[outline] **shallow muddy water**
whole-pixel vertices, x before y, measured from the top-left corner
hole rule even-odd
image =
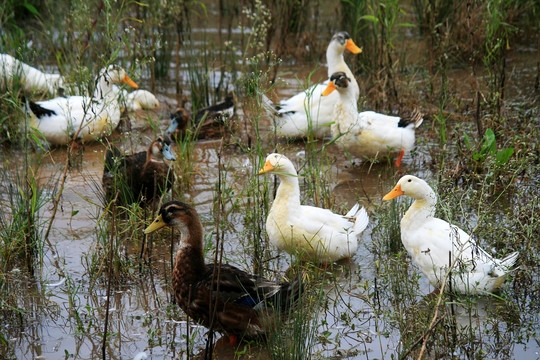
[[[334,209],[344,212],[357,201],[367,208],[371,223],[359,240],[359,249],[353,257],[328,268],[319,286],[323,299],[320,308],[314,307],[313,320],[314,337],[309,351],[313,359],[394,359],[404,348],[403,341],[419,338],[427,328],[427,320],[422,329],[405,326],[417,322],[418,308],[426,313],[433,313],[422,300],[432,297],[433,288],[414,266],[402,248],[394,253],[381,249],[385,234],[379,227],[379,215],[391,206],[380,201],[404,172],[414,174],[435,185],[439,167],[432,155],[438,147],[436,125],[431,108],[417,134],[417,148],[406,156],[400,170],[388,162],[373,164],[358,161],[354,165],[335,145],[325,148],[329,161],[324,163],[324,178]],[[45,245],[42,266],[35,277],[29,277],[23,269],[13,269],[6,277],[26,314],[22,318],[14,311],[6,325],[5,338],[16,359],[101,359],[107,295],[106,277],[89,276],[90,271],[106,271],[95,267],[106,243],[99,232],[111,223],[103,218],[100,193],[105,147],[100,143],[86,144],[69,171],[49,238],[54,248]],[[152,237],[151,245],[144,243],[143,229],[154,217],[149,210],[140,212],[137,224],[119,244],[116,250],[127,264],[119,283],[112,286],[109,305],[107,357],[111,359],[187,359],[188,337],[193,341],[193,354],[202,353],[207,338],[206,329],[192,324],[174,303],[170,282],[171,254],[170,235]],[[491,297],[457,298],[444,312],[452,315],[454,327],[431,344],[424,358],[538,359],[540,355],[538,300],[517,288],[511,277],[505,285],[500,298]],[[193,204],[202,218],[207,234],[216,234],[216,185],[220,176],[225,190],[222,213],[224,248],[224,261],[250,271],[254,268],[253,245],[244,239],[247,229],[244,207],[256,205],[244,189],[257,173],[262,159],[241,149],[248,137],[254,138],[252,126],[241,127],[235,140],[243,144],[225,144],[220,140],[200,141],[195,144],[191,157],[193,172],[189,188],[174,196]],[[130,114],[131,130],[124,124],[108,139],[128,152],[142,151],[155,135],[152,122],[163,131],[168,125],[168,114],[177,106],[172,61],[169,80],[157,80],[155,93],[161,102],[159,110]],[[509,62],[509,104],[523,104],[523,111],[539,111],[528,107],[534,75],[535,57],[526,51],[518,52]],[[259,123],[261,146],[265,154],[278,149],[299,165],[305,166],[310,148],[303,142],[273,141],[270,118],[262,116]],[[270,96],[278,100],[302,90],[298,80],[307,77],[315,63],[292,61],[281,65],[278,72],[279,85]],[[66,148],[55,148],[43,158],[38,174],[39,182],[52,198],[56,195],[67,157]],[[237,353],[217,335],[216,354],[220,359],[245,358],[270,359],[266,346],[260,344],[240,345]],[[291,258],[268,245],[265,269],[278,278],[291,266]],[[1,167],[6,174],[15,174],[25,159],[19,149],[3,148]],[[469,74],[458,69],[450,75],[450,84],[465,102],[473,99],[469,87],[460,91],[459,86]],[[208,7],[211,20],[192,30],[208,36],[219,32],[214,28],[216,11],[214,4]],[[320,196],[309,196],[312,187],[301,179],[302,197],[309,205],[320,201]],[[235,119],[242,125],[248,108],[239,98]],[[53,208],[51,200],[39,212],[44,223],[51,218]],[[213,236],[207,235],[209,262],[214,258]],[[326,77],[326,68],[320,68],[311,77],[317,81]],[[269,176],[259,178],[274,190],[274,178]],[[466,121],[467,130],[475,127],[472,114]],[[538,282],[538,271],[533,269],[533,282]],[[137,82],[149,84],[150,78],[140,78]],[[502,216],[511,216],[511,210],[498,212]],[[470,342],[457,341],[466,333]],[[150,246],[140,259],[142,246]],[[471,209],[461,209],[456,219]],[[450,156],[459,156],[450,145]],[[5,181],[2,185],[5,195],[9,186]],[[523,186],[534,187],[537,179]],[[45,153],[32,149],[38,157]],[[489,251],[494,254],[497,249],[494,245]],[[519,197],[514,203],[521,206]]]

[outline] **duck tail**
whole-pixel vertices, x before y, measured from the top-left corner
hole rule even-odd
[[[48,109],[45,108],[29,99],[28,100],[25,96],[21,96],[21,99],[29,111],[33,113],[38,119],[47,116],[57,115],[55,111]]]
[[[360,204],[355,204],[351,210],[344,217],[354,218],[354,225],[353,230],[354,234],[358,236],[361,232],[365,230],[365,229],[369,223],[369,217],[364,207],[360,208]]]
[[[274,303],[279,304],[281,313],[286,312],[293,307],[298,301],[304,291],[305,287],[304,286],[303,275],[301,274],[289,282],[285,282],[281,284],[281,288],[279,292],[274,295],[279,300]]]
[[[280,105],[274,103],[263,93],[261,93],[261,105],[264,110],[271,116],[279,116]]]
[[[118,148],[114,146],[111,146],[111,147],[107,149],[104,164],[104,172],[113,173],[115,173],[119,166],[119,159],[123,158],[122,154]]]
[[[500,265],[500,266],[504,268],[509,269],[514,265],[517,259],[519,254],[518,252],[514,252],[503,259],[501,260]]]
[[[230,92],[223,101],[217,103],[201,109],[194,115],[195,123],[199,123],[203,119],[213,119],[223,123],[227,120],[233,117],[235,112],[235,104],[234,95]]]
[[[419,127],[422,124],[423,120],[423,115],[419,110],[418,108],[415,108],[411,114],[409,116],[400,118],[399,122],[398,123],[398,127],[402,127],[403,128],[407,127],[412,124],[413,124],[415,129]]]
[[[503,259],[501,260],[496,260],[494,261],[494,265],[490,271],[489,274],[490,276],[500,278],[507,274],[515,263],[517,259],[518,255],[518,252],[514,252]]]

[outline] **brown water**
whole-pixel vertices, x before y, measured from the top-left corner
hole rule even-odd
[[[35,312],[19,327],[8,329],[10,347],[14,349],[16,358],[25,359],[100,358],[106,301],[106,286],[90,286],[88,260],[96,252],[98,220],[102,214],[98,192],[103,166],[104,146],[98,143],[85,145],[81,165],[70,169],[50,237],[57,254],[46,246],[42,271],[38,279],[27,279],[22,271],[15,270],[9,275],[25,309],[31,309]],[[402,311],[405,318],[414,315],[390,293],[378,287],[389,282],[378,278],[384,266],[395,266],[391,256],[377,251],[374,231],[378,221],[372,217],[370,225],[359,240],[359,251],[347,262],[331,268],[332,285],[325,286],[326,305],[315,317],[318,323],[317,334],[311,352],[314,358],[391,359],[401,348],[401,329],[392,322],[391,311]],[[170,244],[165,240],[156,240],[152,249],[152,264],[139,271],[135,265],[124,285],[113,288],[110,305],[108,357],[115,359],[132,359],[141,352],[153,359],[187,358],[185,334],[194,334],[195,353],[204,347],[206,330],[188,323],[182,313],[172,302],[170,290]],[[537,335],[538,317],[532,300],[521,311],[530,314],[522,319],[523,328],[517,320],[521,315],[497,310],[508,306],[503,302],[480,298],[472,304],[454,309],[457,329],[468,329],[475,340],[476,351],[482,347],[489,354],[487,358],[538,359],[540,352]],[[329,187],[337,205],[359,201],[370,211],[380,210],[382,196],[391,189],[401,173],[389,164],[364,164],[353,166],[334,145],[327,149],[331,157],[336,159],[329,171]],[[193,158],[195,173],[192,185],[181,197],[194,205],[204,221],[207,231],[213,230],[215,186],[217,182],[221,144],[220,140],[197,142]],[[158,111],[131,115],[134,130],[124,133],[120,130],[111,139],[129,151],[143,151],[155,134],[148,126],[148,116],[158,122],[160,130],[168,126],[168,114],[175,106],[175,92],[170,82],[157,83],[156,94],[162,104]],[[432,180],[430,149],[437,141],[429,118],[417,132],[418,148],[415,154],[406,156],[403,166],[404,171]],[[225,256],[227,262],[251,271],[251,261],[245,252],[245,244],[238,242],[245,225],[242,212],[229,206],[233,210],[227,218]],[[228,170],[225,184],[239,194],[244,184],[238,179],[247,179],[257,172],[252,157],[227,146],[220,155]],[[53,149],[39,170],[39,178],[44,187],[55,194],[66,159],[66,149]],[[526,55],[512,59],[514,80],[508,96],[520,101],[528,95],[523,89],[532,80],[534,59]],[[284,81],[275,94],[276,98],[288,97],[301,89],[296,79],[306,77],[314,66],[310,63],[281,66],[278,75]],[[280,141],[278,145],[283,153],[296,161],[305,157],[305,144]],[[141,247],[141,237],[132,241],[126,240],[120,251],[137,260]],[[433,290],[425,278],[420,275],[415,297],[419,301]],[[268,267],[284,271],[290,263],[286,255],[269,249],[278,258]],[[221,358],[233,358],[233,350],[221,341],[215,347]],[[267,358],[266,349],[253,346],[243,358]],[[15,150],[6,149],[3,153],[4,158],[22,162],[22,155]],[[271,139],[269,128],[270,120],[265,117],[260,125],[264,139]],[[405,258],[398,268],[413,277],[416,271]],[[40,213],[43,220],[51,217],[52,205],[47,204]],[[464,73],[456,72],[451,83],[458,84]],[[326,69],[320,69],[313,77],[323,79],[326,75]],[[460,358],[468,358],[459,347],[453,355]],[[263,145],[270,153],[275,145],[269,141]],[[237,119],[243,118],[242,106],[237,106]],[[377,303],[369,294],[375,291],[380,293]],[[4,162],[2,171],[9,172],[11,168]],[[450,358],[450,348],[441,350]],[[241,207],[247,199],[238,199]],[[153,217],[148,213],[147,222]],[[468,98],[465,90],[463,100]]]

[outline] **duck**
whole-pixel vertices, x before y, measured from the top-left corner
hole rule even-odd
[[[126,110],[129,112],[135,112],[141,110],[154,110],[159,108],[160,103],[156,96],[151,92],[147,90],[142,89],[138,89],[130,92],[115,85],[113,85],[113,90],[119,98],[120,111],[123,112]]]
[[[425,181],[412,175],[406,175],[400,178],[396,186],[387,194],[383,197],[383,201],[391,200],[403,195],[412,197],[414,201],[401,220],[401,240],[412,260],[433,286],[440,289],[443,284],[443,279],[451,268],[450,279],[444,289],[466,294],[483,294],[495,292],[502,284],[518,257],[518,252],[514,252],[500,260],[493,257],[478,245],[476,241],[468,234],[458,227],[434,216],[437,202],[436,192]]]
[[[321,97],[322,92],[325,90],[327,82],[316,84],[288,99],[281,100],[279,104],[269,104],[269,101],[265,96],[264,101],[265,108],[270,109],[276,119],[275,130],[276,134],[281,137],[294,138],[305,138],[312,129],[313,135],[317,138],[323,138],[330,134],[329,124],[331,124],[334,105],[338,99],[337,94],[326,97]],[[327,48],[326,55],[328,67],[328,78],[335,72],[342,71],[346,73],[352,81],[350,85],[356,100],[358,99],[360,91],[353,74],[345,62],[343,52],[347,50],[354,54],[360,54],[362,51],[354,42],[349,34],[345,30],[334,34]]]
[[[51,145],[65,145],[74,140],[86,142],[98,139],[112,132],[118,125],[121,113],[117,95],[111,85],[122,82],[136,89],[138,85],[130,78],[122,68],[116,65],[110,65],[100,71],[96,79],[96,86],[92,97],[86,96],[79,96],[59,97],[44,101],[34,102],[28,99],[27,111],[30,117],[30,126],[39,132]]]
[[[322,96],[328,96],[336,90],[339,95],[333,111],[331,129],[332,137],[338,145],[353,156],[361,158],[375,159],[379,156],[398,154],[395,164],[399,168],[405,153],[410,151],[414,147],[415,139],[415,129],[419,127],[423,121],[423,115],[416,108],[411,114],[402,116],[391,116],[371,111],[358,112],[354,87],[350,88],[351,78],[344,72],[333,73]]]
[[[258,174],[264,174],[268,173],[277,175],[281,181],[266,221],[266,230],[270,241],[274,246],[298,257],[303,260],[325,264],[329,264],[342,259],[348,258],[356,252],[357,246],[357,238],[367,226],[369,222],[369,218],[365,209],[357,204],[345,215],[336,214],[330,210],[312,206],[300,205],[300,191],[297,172],[293,164],[285,155],[273,153],[267,156],[264,165]]]
[[[164,192],[170,190],[175,180],[174,174],[172,170],[165,160],[170,161],[177,161],[171,149],[172,141],[168,135],[160,135],[153,140],[146,151],[139,152],[129,155],[122,154],[118,148],[112,146],[106,151],[102,181],[106,201],[109,202],[115,198],[117,190],[119,190],[119,196],[118,203],[123,204],[128,204],[136,202],[140,202],[144,205],[148,205],[159,199],[160,195]]]
[[[196,112],[193,121],[190,113],[185,108],[179,107],[170,115],[170,124],[166,132],[176,138],[180,138],[184,136],[188,128],[193,128],[198,139],[209,139],[221,137],[225,134],[229,120],[234,116],[235,107],[234,96],[229,93],[224,100],[210,106],[201,109]]]
[[[145,234],[150,234],[157,230],[167,226],[176,230],[180,233],[172,274],[172,283],[178,305],[196,323],[229,336],[232,344],[237,343],[239,339],[251,339],[265,335],[276,323],[276,319],[287,313],[298,300],[303,289],[301,275],[292,281],[275,282],[258,275],[250,274],[232,265],[226,264],[205,264],[203,248],[203,227],[197,211],[189,204],[174,200],[163,204],[157,217],[145,230]],[[213,320],[209,315],[211,309],[214,314]]]
[[[64,78],[59,74],[45,73],[23,62],[8,54],[0,54],[0,88],[5,89],[14,80],[18,80],[21,84],[26,92],[30,93],[35,92],[48,93],[52,95],[55,95],[64,89]]]

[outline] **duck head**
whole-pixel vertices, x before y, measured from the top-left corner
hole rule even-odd
[[[350,35],[347,32],[343,31],[334,34],[329,45],[328,50],[337,51],[335,52],[343,53],[345,49],[349,51],[354,54],[358,54],[362,52],[362,49],[357,46],[352,39]]]
[[[297,174],[296,170],[293,164],[286,156],[277,153],[273,153],[268,155],[265,162],[263,168],[259,171],[259,175],[266,173],[273,173],[278,174],[291,175],[296,176]]]
[[[156,138],[149,146],[148,153],[149,157],[160,160],[165,159],[171,161],[175,161],[176,159],[171,149],[171,143],[172,145],[171,138],[167,135],[161,135]]]
[[[346,73],[339,71],[341,72],[336,72],[331,75],[330,80],[325,90],[323,91],[322,96],[326,96],[330,94],[335,90],[346,90],[348,87],[349,83],[351,79],[347,77]]]
[[[112,86],[112,84],[121,82],[126,84],[138,90],[138,85],[128,76],[123,68],[117,65],[112,64],[105,68],[100,71],[98,78],[98,82],[104,81],[107,85]]]
[[[410,175],[406,175],[401,178],[393,189],[387,194],[383,198],[384,201],[388,201],[403,195],[411,197],[418,200],[423,199],[430,198],[430,199],[435,197],[434,193],[430,186],[423,180],[414,176]]]
[[[149,234],[166,226],[167,226],[179,229],[182,234],[184,234],[190,226],[194,219],[199,219],[194,208],[188,204],[178,201],[171,201],[166,203],[161,207],[158,215],[154,221],[145,229],[144,233]]]
[[[187,129],[191,121],[191,117],[187,110],[183,108],[179,107],[170,115],[170,119],[171,123],[167,129],[165,134],[172,134],[176,132],[180,133],[184,133]]]

